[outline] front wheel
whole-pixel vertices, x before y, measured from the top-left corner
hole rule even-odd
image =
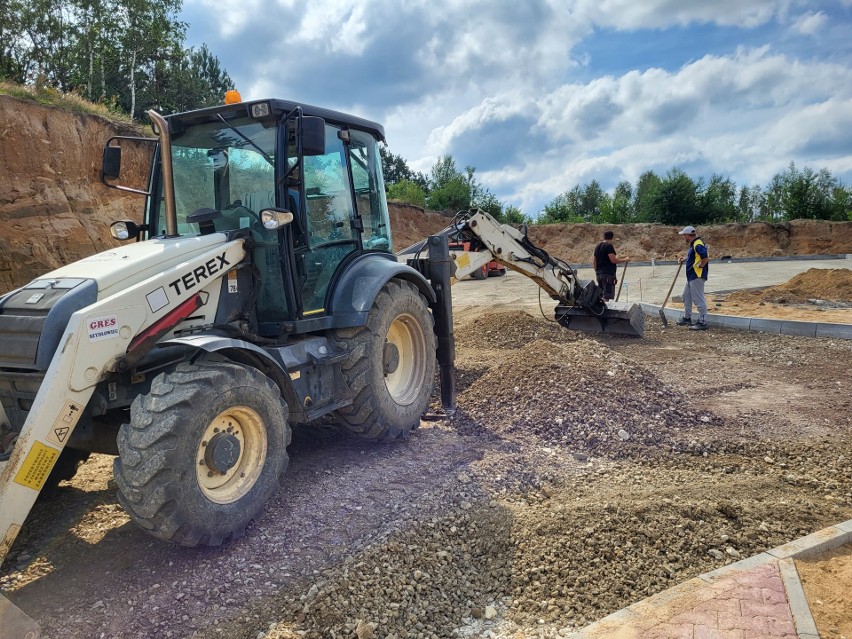
[[[348,430],[360,437],[375,441],[389,441],[406,436],[419,425],[420,418],[428,406],[434,381],[436,351],[432,317],[426,301],[413,284],[400,280],[390,280],[377,295],[370,311],[366,325],[358,328],[336,330],[335,338],[349,350],[349,357],[342,365],[343,374],[354,397],[352,404],[337,411],[337,415]]]
[[[209,361],[192,364],[180,364],[174,371],[156,376],[148,394],[136,398],[131,407],[131,422],[121,427],[117,440],[119,456],[113,463],[119,501],[134,521],[152,535],[186,546],[206,545],[217,546],[229,539],[242,536],[246,526],[279,488],[288,462],[286,448],[290,441],[287,407],[274,383],[257,369],[229,362]]]

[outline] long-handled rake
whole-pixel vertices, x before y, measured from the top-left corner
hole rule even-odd
[[[628,262],[625,262],[622,271],[621,278],[619,282],[619,285],[615,301],[619,301],[621,291],[625,276],[627,266]]]
[[[683,264],[679,263],[675,276],[669,289],[665,299],[659,310],[659,315],[664,327],[668,327],[668,321],[665,315],[664,310],[667,303],[670,297],[675,284],[681,271]]]

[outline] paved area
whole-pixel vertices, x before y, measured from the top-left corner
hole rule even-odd
[[[710,277],[706,286],[706,294],[750,288],[771,286],[784,283],[796,275],[812,268],[829,269],[845,268],[852,269],[852,259],[792,260],[779,261],[711,262]],[[476,294],[470,302],[481,305],[490,303],[517,306],[538,307],[540,289],[534,281],[523,275],[509,271],[505,277],[494,277],[481,281],[465,280],[456,284],[453,289],[453,307],[464,307],[469,301],[466,294],[470,287],[475,287]],[[624,272],[624,281],[620,301],[637,302],[660,305],[664,300],[672,283],[678,267],[677,263],[669,262],[652,265],[647,263],[629,264],[625,272],[623,266],[618,267],[619,279]],[[594,279],[594,271],[588,266],[581,266],[577,268],[580,279]],[[673,296],[681,294],[686,279],[682,269],[672,292]],[[551,301],[545,298],[544,303],[550,311]]]
[[[793,559],[818,555],[852,541],[852,519],[766,552],[687,581],[617,612],[571,635],[572,639],[817,639],[819,635],[809,609]]]
[[[812,260],[733,261],[711,261],[709,278],[705,289],[707,294],[750,288],[772,286],[786,282],[796,275],[812,268],[827,269],[847,268],[852,270],[852,259],[824,259]],[[652,265],[646,264],[628,264],[625,272],[623,265],[619,267],[619,278],[624,273],[624,283],[620,301],[641,302],[659,305],[663,302],[674,278],[678,265],[672,262]],[[682,269],[671,295],[679,296],[682,292],[685,281],[685,276]],[[583,267],[577,269],[580,277],[586,279],[594,279],[594,273],[591,268]]]

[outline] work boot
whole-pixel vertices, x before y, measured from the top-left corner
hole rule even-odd
[[[692,322],[690,318],[680,318],[676,323],[677,326],[691,326]]]
[[[706,330],[710,327],[709,326],[706,322],[698,322],[690,326],[690,330]]]

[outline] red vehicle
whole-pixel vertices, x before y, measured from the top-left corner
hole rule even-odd
[[[477,280],[482,280],[492,276],[502,276],[506,274],[506,268],[496,261],[490,261],[480,269],[476,270],[471,274],[471,278]],[[449,247],[450,251],[456,250],[471,251],[471,242],[450,242]]]

